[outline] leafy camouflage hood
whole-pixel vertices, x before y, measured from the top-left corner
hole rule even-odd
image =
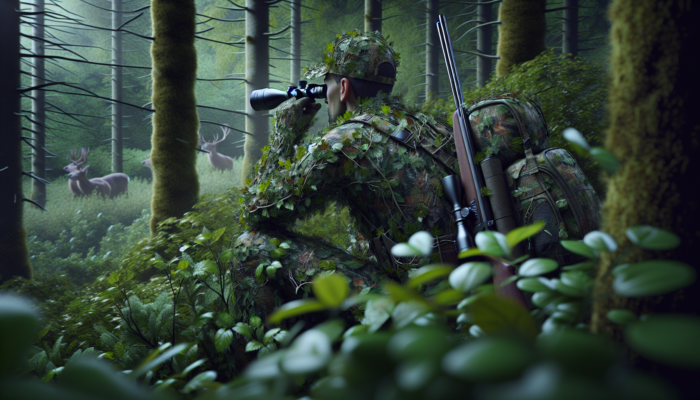
[[[328,43],[323,53],[323,61],[305,68],[304,74],[308,80],[322,77],[329,73],[354,78],[391,85],[395,84],[395,78],[378,76],[378,66],[385,62],[391,63],[396,70],[399,64],[399,54],[394,51],[392,44],[378,32],[369,32],[361,33],[355,30],[337,36],[336,40],[332,43]]]

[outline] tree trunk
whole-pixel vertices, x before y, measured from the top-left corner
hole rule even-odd
[[[381,32],[382,26],[382,3],[378,0],[365,0],[364,31],[367,32],[374,32],[378,31]]]
[[[610,123],[605,145],[622,162],[619,171],[610,178],[604,208],[605,229],[619,242],[617,254],[603,257],[598,273],[598,294],[611,291],[611,279],[601,279],[612,266],[612,259],[632,246],[624,233],[627,227],[643,224],[655,226],[675,232],[681,239],[681,246],[672,251],[658,252],[636,250],[623,262],[630,263],[659,258],[682,261],[698,269],[697,250],[700,246],[700,205],[696,185],[700,170],[700,123],[696,116],[700,106],[700,85],[695,54],[700,37],[700,4],[690,0],[673,0],[636,2],[615,0],[609,10],[612,26],[610,35],[612,47],[612,75],[609,99]],[[606,315],[610,309],[625,308],[637,314],[678,312],[700,314],[700,281],[690,287],[662,296],[635,298],[611,297],[594,303],[591,330],[622,342],[622,327],[607,320]],[[632,354],[631,360],[639,366],[661,372],[673,381],[682,375],[651,363]],[[697,393],[697,384],[692,388]]]
[[[195,92],[197,57],[194,44],[196,7],[193,0],[152,0],[151,7],[154,41],[151,48],[152,59],[153,93],[152,97],[154,109],[151,161],[154,178],[152,204],[151,233],[155,234],[159,222],[172,217],[181,217],[185,212],[190,211],[198,199],[199,185],[195,164],[199,122],[196,105]]]
[[[563,11],[563,26],[562,55],[570,54],[574,57],[578,55],[578,0],[563,0],[563,7],[567,7]]]
[[[269,143],[269,122],[264,113],[253,110],[249,102],[251,91],[258,89],[269,87],[269,37],[265,35],[268,31],[269,21],[269,5],[263,0],[246,0],[246,61],[245,110],[247,114],[245,118],[245,130],[253,135],[246,135],[244,149],[245,153],[242,168],[242,185],[247,187],[246,180],[251,177],[255,165],[261,155],[261,148]]]
[[[18,0],[0,0],[0,54],[4,55],[0,66],[0,101],[0,127],[3,131],[0,135],[0,213],[0,261],[0,282],[18,276],[31,279],[32,273],[26,240],[26,233],[22,221],[23,212],[22,175],[22,151],[21,142],[22,130],[20,94],[17,89],[21,86],[20,77],[20,36],[19,13],[20,5]]]
[[[499,27],[499,40],[497,50],[499,57],[496,68],[498,77],[507,75],[513,66],[533,59],[539,54],[545,50],[546,22],[544,13],[546,0],[505,0],[500,4],[499,19],[502,23]]]
[[[32,103],[32,117],[35,122],[32,122],[32,143],[35,148],[31,149],[32,159],[32,173],[38,177],[44,179],[46,178],[46,131],[45,126],[46,122],[45,111],[45,90],[34,90],[32,93],[33,98]],[[44,14],[37,14],[33,16],[34,23],[31,34],[37,38],[32,41],[32,53],[36,55],[41,56],[45,54],[45,43],[39,39],[44,39]],[[37,86],[45,83],[45,63],[43,58],[34,58],[32,70],[32,86]],[[46,184],[38,180],[33,179],[31,199],[43,207],[46,205]],[[44,0],[35,0],[34,5],[34,12],[44,12]]]
[[[485,86],[490,77],[493,66],[492,59],[490,58],[477,56],[476,67],[476,83],[479,88]],[[478,28],[477,33],[477,51],[481,53],[491,55],[492,53],[492,40],[493,34],[492,25],[489,25]],[[478,4],[478,21],[491,22],[493,18],[493,4]]]
[[[123,104],[115,102],[112,105],[112,173],[123,172],[123,137],[122,133],[123,117]],[[123,89],[122,67],[112,67],[112,99],[119,101],[123,101],[122,95]],[[122,32],[116,31],[112,31],[112,64],[123,65],[122,40]],[[122,23],[122,0],[112,0],[112,7],[114,12],[112,14],[112,29],[116,29],[120,27]]]
[[[428,0],[426,3],[426,87],[425,91],[426,99],[430,99],[437,96],[439,91],[439,59],[442,55],[436,25],[439,14],[439,0]]]
[[[300,59],[301,57],[301,0],[291,0],[290,4],[291,10],[291,14],[290,23],[291,27],[290,66],[290,83],[295,86],[300,79],[301,63]]]

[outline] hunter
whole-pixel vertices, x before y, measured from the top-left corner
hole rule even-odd
[[[442,194],[441,179],[456,172],[451,128],[414,108],[403,105],[399,98],[390,96],[396,78],[399,56],[380,33],[349,31],[327,46],[322,63],[304,69],[308,80],[323,78],[327,88],[329,126],[315,135],[307,134],[321,105],[308,98],[291,99],[282,104],[277,111],[270,145],[266,146],[244,191],[239,218],[247,230],[236,242],[237,260],[244,274],[255,277],[259,282],[267,281],[291,297],[300,296],[298,289],[316,274],[332,270],[346,275],[355,293],[366,292],[388,279],[404,280],[411,269],[430,262],[456,262],[452,208]],[[371,256],[365,259],[307,237],[291,232],[291,226],[298,219],[334,200],[347,204],[359,225],[358,230],[370,243]],[[398,259],[390,254],[391,245],[404,242],[416,231],[428,231],[434,238],[434,254],[428,258]]]

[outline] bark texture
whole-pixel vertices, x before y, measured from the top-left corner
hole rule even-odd
[[[115,102],[112,106],[112,173],[123,173],[123,134],[122,130],[123,122],[123,104]],[[112,67],[112,99],[119,101],[123,101],[123,82],[122,67]],[[122,38],[122,32],[116,31],[112,31],[112,64],[123,65]],[[120,27],[122,23],[122,0],[112,0],[112,29],[116,29]]]
[[[563,21],[562,26],[563,30],[562,51],[562,55],[570,54],[574,57],[578,55],[578,0],[564,0],[563,3],[564,10],[563,11]]]
[[[22,130],[20,94],[17,88],[21,87],[20,78],[20,42],[19,13],[20,5],[18,0],[0,0],[0,52],[3,56],[0,69],[0,104],[0,228],[0,282],[16,276],[32,279],[32,269],[29,261],[25,230],[22,223],[23,207],[22,180],[22,151],[21,142]]]
[[[265,113],[254,111],[248,100],[253,90],[269,87],[269,36],[265,35],[268,31],[269,23],[269,6],[265,1],[257,0],[246,0],[246,43],[245,47],[246,59],[245,110],[247,114],[245,118],[245,130],[253,135],[245,135],[244,155],[241,180],[243,186],[247,186],[246,181],[252,174],[253,168],[261,156],[261,150],[264,146],[269,144],[269,121]]]
[[[491,74],[493,67],[493,60],[490,58],[477,56],[476,65],[476,83],[479,88],[485,86]],[[477,31],[477,51],[484,54],[491,55],[492,53],[492,25],[480,27]],[[493,19],[493,4],[478,4],[478,20],[485,22],[491,22]]]
[[[604,210],[605,229],[619,242],[618,254],[632,247],[625,234],[625,229],[632,226],[646,224],[672,231],[681,237],[682,243],[676,250],[665,252],[635,251],[625,262],[662,258],[680,260],[698,269],[697,250],[700,246],[700,210],[696,186],[700,172],[700,122],[696,117],[700,106],[698,68],[695,54],[700,37],[699,23],[700,3],[688,0],[641,1],[617,0],[610,6],[612,57],[612,80],[609,97],[610,125],[605,145],[622,161],[619,171],[610,178]],[[592,320],[592,330],[621,342],[623,333],[621,327],[607,320],[606,314],[610,309],[623,308],[639,314],[677,312],[698,314],[700,310],[699,286],[697,281],[693,286],[667,295],[634,299],[616,296],[594,303]],[[599,293],[611,291],[611,280],[601,278],[612,266],[614,254],[603,258],[598,275]],[[658,366],[631,354],[632,361],[639,366],[661,371]],[[683,373],[671,372],[671,379],[682,377]]]
[[[45,90],[34,90],[32,93],[32,120],[32,144],[34,147],[32,150],[32,173],[39,178],[46,179],[46,137]],[[45,47],[44,42],[40,39],[44,39],[44,14],[38,14],[33,16],[33,20],[35,23],[32,28],[32,35],[38,38],[32,41],[32,53],[41,56],[45,55]],[[37,86],[45,83],[45,58],[34,58],[32,61],[32,86]],[[47,201],[46,194],[46,184],[38,180],[34,179],[32,182],[32,192],[31,196],[32,200],[44,207]],[[35,0],[34,5],[34,12],[44,12],[44,0]]]
[[[365,0],[364,31],[367,32],[374,32],[378,31],[381,32],[382,28],[382,2],[379,0]]]
[[[497,51],[500,58],[496,66],[497,76],[504,76],[508,74],[512,66],[532,59],[545,50],[546,22],[544,13],[546,0],[505,0],[500,4],[499,19],[502,23],[499,27],[499,39]]]
[[[290,84],[295,86],[300,79],[301,63],[301,0],[290,0],[291,15],[290,22],[291,27],[290,66]]]
[[[185,212],[190,211],[198,199],[199,185],[197,173],[195,168],[199,121],[196,106],[195,89],[197,58],[194,42],[196,8],[193,0],[152,0],[151,10],[155,40],[151,48],[153,64],[153,105],[156,111],[153,120],[153,127],[151,160],[154,179],[152,204],[151,233],[155,233],[159,222],[172,217],[181,217]]]
[[[439,91],[439,59],[442,55],[436,25],[439,14],[439,0],[428,0],[426,3],[426,88],[425,95],[427,100],[433,96],[437,96]]]

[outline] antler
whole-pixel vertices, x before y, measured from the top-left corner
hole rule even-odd
[[[87,150],[85,148],[81,148],[81,157],[76,164],[79,165],[85,163],[90,152],[90,147],[88,147]]]
[[[222,131],[223,133],[223,137],[221,140],[217,140],[218,138],[218,133],[215,140],[217,144],[224,141],[229,134],[230,132],[230,128],[227,126],[221,126]]]
[[[69,160],[72,162],[77,164],[78,160],[77,149],[71,149],[69,155]]]

